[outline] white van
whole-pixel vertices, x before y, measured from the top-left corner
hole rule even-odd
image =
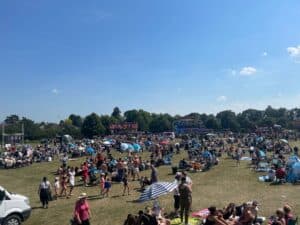
[[[28,198],[22,195],[11,193],[6,190],[2,187],[0,185],[0,225],[19,225],[24,221],[30,217],[31,211],[30,203]]]

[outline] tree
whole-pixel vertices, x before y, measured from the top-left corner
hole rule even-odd
[[[170,120],[169,121],[168,116],[164,115],[160,115],[156,116],[154,114],[154,118],[149,125],[149,127],[150,131],[156,133],[156,132],[160,132],[171,131],[172,129],[172,124]]]
[[[83,118],[82,120],[81,116],[72,114],[69,116],[70,121],[71,119],[72,125],[73,125],[79,128],[81,128],[81,127],[83,123]]]
[[[16,115],[12,114],[14,115],[7,116],[5,120],[3,121],[7,124],[17,124],[19,121],[19,117],[20,116]]]
[[[114,117],[112,117],[108,115],[102,115],[100,118],[100,120],[105,129],[105,134],[111,134],[110,129],[110,125],[118,122],[118,120]]]
[[[207,117],[206,120],[205,124],[206,128],[211,129],[217,130],[221,128],[221,126],[219,120],[217,120],[217,118],[215,116],[211,115]]]
[[[221,121],[221,127],[224,129],[229,129],[233,131],[238,131],[240,127],[240,126],[236,118],[236,117],[235,113],[229,110],[225,110],[227,111],[223,111],[219,113],[218,113],[216,117]]]
[[[95,113],[92,113],[85,118],[82,127],[82,133],[85,137],[92,138],[95,136],[102,135],[105,133],[105,128],[101,122],[101,120],[99,116]]]
[[[117,107],[116,106],[113,110],[112,115],[110,115],[118,120],[121,120],[121,116],[122,118],[121,114],[121,110]]]

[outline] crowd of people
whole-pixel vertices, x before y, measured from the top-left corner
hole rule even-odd
[[[143,136],[135,138],[135,142],[142,146],[142,151],[149,151],[150,158],[145,158],[138,152],[128,151],[116,157],[117,154],[112,154],[112,149],[120,149],[120,143],[130,141],[127,136],[114,137],[115,141],[110,145],[104,145],[102,141],[96,140],[92,142],[88,140],[83,140],[77,145],[95,149],[93,153],[84,152],[85,159],[79,158],[76,166],[70,166],[70,157],[74,156],[74,147],[66,148],[59,145],[39,145],[34,149],[26,147],[21,150],[10,151],[16,158],[20,151],[24,155],[30,154],[31,162],[50,161],[56,157],[60,160],[61,166],[57,169],[55,178],[52,183],[45,176],[39,186],[38,192],[43,208],[48,208],[49,201],[64,198],[69,198],[73,195],[76,184],[88,187],[93,186],[98,186],[100,199],[110,197],[110,193],[115,183],[121,183],[123,187],[121,195],[130,195],[132,191],[131,182],[138,181],[142,191],[148,186],[159,181],[159,166],[164,165],[170,165],[173,156],[184,151],[187,157],[180,160],[178,165],[173,172],[178,183],[178,187],[174,191],[174,215],[180,218],[181,222],[187,225],[189,221],[192,201],[192,181],[186,172],[199,171],[207,171],[219,163],[219,157],[225,154],[236,160],[236,165],[239,166],[240,160],[244,157],[249,157],[254,168],[258,168],[261,162],[267,161],[272,166],[268,172],[270,181],[281,180],[286,175],[287,155],[291,152],[298,156],[298,148],[291,149],[286,142],[278,140],[276,135],[254,134],[236,134],[229,132],[227,133],[212,134],[201,137],[182,137],[180,142],[173,141],[163,142],[156,136],[149,137]],[[231,202],[224,210],[219,210],[212,206],[208,208],[210,213],[204,222],[205,225],[247,225],[259,223],[254,205],[244,204],[239,208]],[[124,224],[129,225],[152,225],[156,224],[165,225],[170,225],[170,218],[164,214],[163,210],[155,206],[140,210],[137,216],[129,214]],[[91,215],[87,200],[87,194],[82,192],[76,204],[73,222],[79,224],[89,224],[89,219]],[[288,225],[288,223],[281,223],[274,216],[271,225]],[[140,171],[148,171],[149,176],[142,176]],[[282,214],[276,211],[277,216]]]

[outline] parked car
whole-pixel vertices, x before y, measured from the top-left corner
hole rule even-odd
[[[31,211],[30,203],[28,197],[18,194],[12,193],[0,186],[0,225],[19,225],[30,217]]]

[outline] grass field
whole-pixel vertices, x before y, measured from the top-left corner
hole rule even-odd
[[[86,192],[91,197],[89,201],[92,213],[92,219],[91,221],[93,225],[113,225],[122,224],[128,213],[137,213],[139,209],[144,209],[146,205],[151,205],[151,202],[141,203],[132,202],[139,197],[140,193],[135,190],[131,190],[131,195],[127,196],[122,196],[122,184],[113,184],[109,198],[100,199],[97,195],[99,194],[99,187],[87,187],[79,186],[75,188],[74,195],[69,199],[59,199],[50,203],[49,209],[41,209],[37,192],[38,186],[43,176],[47,176],[53,184],[54,174],[60,162],[56,161],[51,163],[32,164],[32,166],[18,169],[0,170],[0,185],[11,191],[25,195],[29,197],[33,208],[32,214],[29,220],[25,222],[25,225],[39,225],[43,224],[52,225],[67,225],[72,215],[74,205],[77,195],[82,192]],[[219,165],[207,172],[190,173],[189,175],[193,181],[193,210],[198,210],[213,205],[220,207],[226,206],[229,202],[240,203],[251,200],[258,200],[260,204],[260,215],[269,216],[273,214],[275,210],[287,202],[292,205],[296,214],[300,212],[300,185],[294,185],[288,184],[271,186],[267,183],[258,182],[259,173],[250,170],[248,162],[243,162],[237,167],[234,161],[223,157]],[[171,166],[164,166],[159,168],[159,180],[164,181],[173,181],[174,177],[171,173]],[[169,212],[173,209],[173,196],[170,194],[160,198],[161,205]],[[185,157],[184,152],[180,155],[176,155],[173,160],[173,164],[177,163],[181,158]],[[130,182],[131,189],[139,188],[139,182]],[[71,162],[72,165],[79,165],[81,160]],[[150,176],[149,170],[142,174]],[[78,180],[76,184],[81,184]]]

